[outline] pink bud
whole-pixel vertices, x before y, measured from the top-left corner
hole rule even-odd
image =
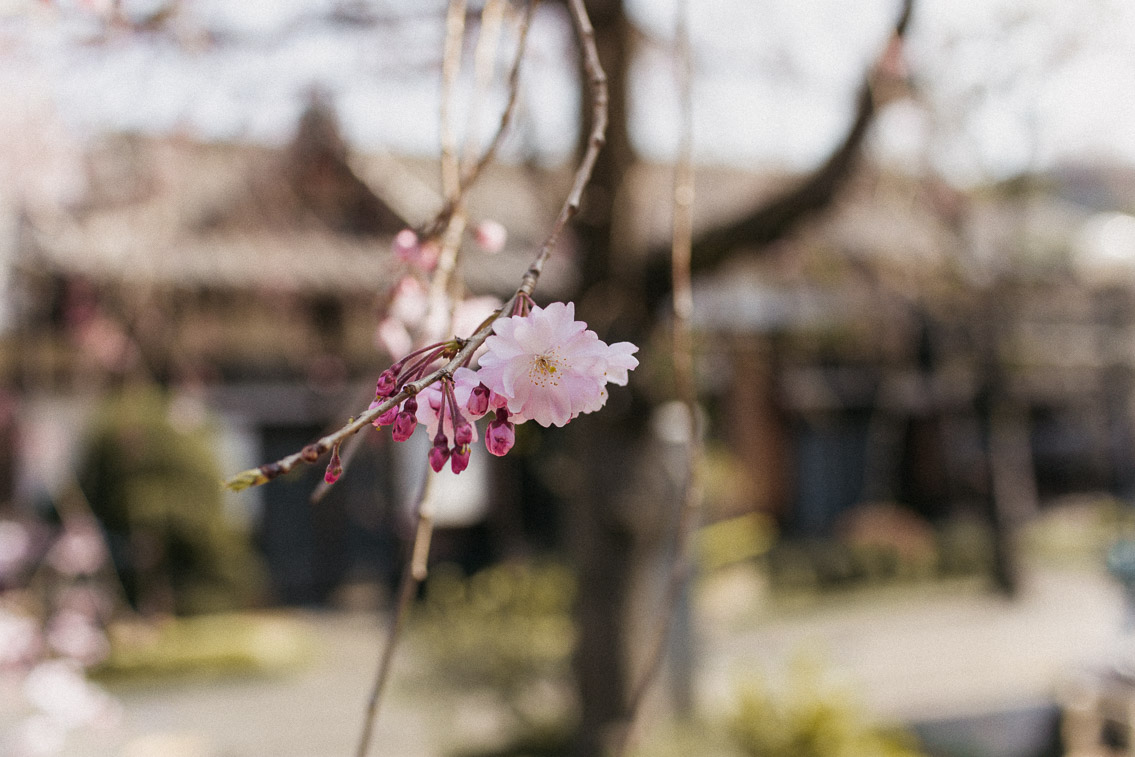
[[[392,431],[392,438],[396,441],[401,442],[405,441],[411,437],[416,427],[417,423],[416,413],[417,409],[417,402],[412,396],[404,402],[402,411],[398,413],[394,421]]]
[[[507,230],[502,224],[494,220],[486,220],[478,224],[474,231],[474,237],[476,242],[485,252],[492,253],[500,252],[504,247],[507,237]]]
[[[396,419],[399,412],[399,406],[396,404],[390,407],[373,421],[373,425],[377,428],[392,424]],[[377,400],[371,404],[371,410],[382,402]]]
[[[376,396],[382,398],[387,397],[394,393],[397,386],[397,378],[392,367],[382,372],[379,377],[376,384]]]
[[[467,444],[453,447],[451,459],[450,460],[451,469],[454,474],[458,474],[465,470],[469,464],[470,454],[470,448]]]
[[[490,390],[482,383],[472,389],[466,408],[471,415],[476,418],[485,414],[489,408],[489,398]]]
[[[398,258],[404,262],[417,262],[421,251],[418,235],[410,229],[402,229],[394,238],[392,246],[393,251]]]
[[[334,484],[340,477],[342,473],[342,466],[339,451],[339,444],[335,444],[333,448],[331,457],[325,472],[324,480],[328,484]]]
[[[450,455],[447,440],[444,435],[439,433],[432,446],[428,454],[429,463],[431,467],[435,472],[439,472],[445,464]]]
[[[489,424],[485,437],[486,445],[489,452],[496,456],[503,456],[514,446],[515,440],[514,424],[507,420],[508,414],[506,410],[502,408],[496,411],[496,419]]]
[[[454,443],[458,446],[467,446],[473,442],[475,438],[473,425],[461,418],[461,421],[454,431]]]

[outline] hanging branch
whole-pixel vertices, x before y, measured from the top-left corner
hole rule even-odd
[[[903,0],[890,37],[873,64],[865,73],[855,99],[855,111],[845,135],[825,161],[798,184],[736,219],[701,233],[693,239],[691,264],[695,272],[713,269],[730,254],[739,249],[763,247],[787,235],[806,219],[830,205],[852,175],[870,127],[873,123],[878,110],[872,83],[877,71],[886,64],[896,45],[905,38],[913,12],[915,0]],[[669,266],[661,262],[667,257],[661,251],[650,258],[659,264],[648,263],[643,275],[648,311],[669,293]]]
[[[298,451],[273,462],[240,472],[223,484],[234,491],[263,484],[294,469],[297,465],[315,462],[334,447],[356,434],[385,412],[444,377],[450,377],[457,368],[467,363],[492,332],[493,323],[499,318],[509,315],[519,298],[532,295],[547,260],[555,248],[565,226],[579,211],[583,191],[589,180],[599,152],[605,141],[608,96],[606,77],[600,65],[594,39],[594,32],[580,0],[572,0],[569,5],[577,30],[584,59],[585,72],[591,85],[593,119],[587,147],[575,173],[572,185],[550,232],[524,275],[515,294],[468,338],[455,340],[460,349],[446,364],[418,380],[407,384],[398,392],[374,407],[365,411],[342,427]],[[502,126],[508,126],[513,109],[510,104],[502,121]],[[523,30],[527,29],[531,13],[530,5]],[[495,137],[490,149],[495,151],[500,139]],[[518,84],[518,76],[510,75],[513,85]]]
[[[686,408],[688,426],[685,452],[684,491],[676,526],[674,552],[662,605],[652,637],[641,677],[632,690],[626,720],[617,733],[614,754],[621,757],[631,745],[647,694],[657,680],[670,636],[675,608],[691,574],[691,538],[701,510],[702,492],[699,470],[702,453],[698,420],[698,407],[693,358],[693,342],[690,322],[693,310],[691,260],[694,187],[692,161],[693,111],[692,94],[692,70],[687,0],[679,0],[675,35],[680,112],[680,139],[676,161],[672,200],[671,274],[672,288],[672,349],[676,395]]]
[[[513,306],[520,297],[531,297],[545,262],[552,252],[565,225],[578,211],[582,196],[596,158],[604,142],[606,119],[606,79],[599,64],[592,28],[581,0],[572,0],[571,9],[576,23],[585,60],[585,68],[591,81],[595,115],[587,150],[577,170],[572,188],[550,233],[524,276],[520,287],[510,300],[484,323],[445,367],[416,383],[422,385],[413,391],[418,392],[433,380],[437,380],[465,362],[463,355],[471,355],[487,337],[497,319],[513,311]],[[428,477],[418,504],[417,521],[410,563],[402,578],[396,607],[366,709],[365,718],[356,757],[366,757],[381,701],[390,672],[397,643],[411,603],[427,573],[428,556],[433,527],[433,510]],[[517,79],[514,68],[510,86],[515,87]],[[454,217],[463,226],[463,214],[459,212]],[[392,399],[383,404],[389,408],[396,401]],[[385,410],[381,407],[373,411],[377,415]],[[460,211],[461,202],[453,206]],[[447,45],[447,59],[451,49]],[[494,139],[494,148],[500,139]]]
[[[456,264],[466,221],[460,181],[460,165],[456,150],[456,138],[451,109],[456,81],[459,75],[464,35],[465,0],[451,0],[448,8],[442,71],[441,102],[439,110],[441,151],[440,167],[443,193],[453,211],[447,215],[441,232],[442,248],[431,282],[426,320],[426,343],[437,341],[452,325],[452,310],[447,292]],[[409,563],[401,578],[398,596],[365,710],[355,757],[366,757],[404,623],[420,583],[424,581],[433,529],[432,477],[426,472],[415,506],[416,523]]]
[[[388,410],[443,378],[452,378],[454,371],[467,363],[492,332],[495,321],[512,313],[518,300],[531,297],[547,260],[555,248],[566,224],[578,213],[583,193],[605,140],[608,98],[606,77],[600,64],[592,27],[582,0],[569,0],[569,7],[576,29],[590,87],[593,117],[587,147],[576,170],[571,188],[551,229],[511,298],[467,338],[455,338],[452,343],[456,351],[443,366],[415,381],[407,383],[397,392],[334,432],[284,458],[240,473],[224,484],[234,491],[261,484],[293,470],[300,463],[313,463],[330,450],[338,451],[339,446]],[[396,610],[366,710],[366,718],[357,753],[358,757],[364,757],[368,749],[399,636],[410,603],[425,572],[425,565],[432,522],[428,494],[424,494],[419,509],[419,523],[409,570],[404,575]],[[461,193],[467,189],[499,145],[501,133],[510,121],[518,86],[517,68],[524,49],[523,41],[532,13],[531,4],[524,19],[517,58],[510,76],[510,98],[498,132],[482,159],[458,183],[456,194],[435,220],[436,228],[447,226],[454,209],[459,206]]]

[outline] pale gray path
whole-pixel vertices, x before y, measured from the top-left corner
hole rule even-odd
[[[163,684],[114,686],[112,690],[125,707],[120,753],[127,757],[349,757],[355,753],[365,702],[369,692],[385,626],[375,614],[327,614],[301,615],[313,643],[311,660],[291,671],[249,677],[175,681]],[[393,686],[375,732],[373,754],[422,757],[435,754],[438,711],[430,706],[429,694],[411,690],[415,673],[411,656],[398,662],[394,674],[403,678]]]
[[[859,598],[835,598],[799,610],[748,611],[761,596],[743,583],[716,586],[700,603],[698,693],[703,710],[719,716],[732,706],[738,684],[759,670],[776,674],[797,653],[814,652],[835,681],[850,687],[867,710],[885,721],[955,716],[1051,700],[1061,682],[1078,670],[1114,659],[1121,647],[1122,600],[1117,586],[1098,571],[1046,569],[1032,572],[1020,599],[1013,603],[982,592],[916,587]],[[382,626],[374,614],[326,614],[300,616],[316,643],[310,663],[277,675],[114,687],[124,707],[124,720],[113,736],[69,745],[68,757],[350,757],[354,752],[362,708],[374,669]],[[380,722],[372,755],[419,757],[444,753],[441,745],[491,719],[491,709],[482,703],[455,709],[453,697],[435,694],[422,681],[422,655],[410,646],[397,662],[393,688]],[[733,613],[722,613],[722,605],[735,607]]]
[[[839,597],[821,606],[776,614],[775,618],[746,629],[704,626],[700,682],[704,698],[725,704],[734,693],[739,682],[753,674],[781,677],[788,660],[803,653],[819,658],[832,677],[853,690],[865,709],[882,719],[899,721],[960,716],[1051,701],[1061,685],[1078,672],[1113,662],[1124,650],[1122,595],[1119,586],[1104,574],[1087,570],[1047,568],[1031,571],[1020,597],[1012,602],[993,594],[931,587],[922,592],[915,588],[881,596],[877,601],[842,601]]]

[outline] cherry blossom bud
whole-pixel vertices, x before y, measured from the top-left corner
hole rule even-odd
[[[444,434],[438,434],[429,452],[428,457],[430,466],[435,472],[439,472],[445,464],[450,455],[450,451],[448,447],[448,442]]]
[[[473,426],[469,422],[462,418],[461,421],[454,430],[454,442],[456,446],[467,446],[475,440],[475,436]]]
[[[470,448],[467,444],[453,447],[450,461],[451,469],[454,474],[458,474],[465,470],[469,464],[470,454]]]
[[[376,384],[376,397],[382,398],[387,397],[394,393],[397,387],[397,378],[393,368],[389,368],[381,373]]]
[[[479,417],[487,412],[489,408],[489,398],[490,390],[482,384],[480,384],[472,389],[469,399],[466,405],[468,412],[475,417]]]
[[[394,421],[392,431],[392,438],[396,441],[401,442],[405,441],[411,437],[417,425],[417,419],[415,415],[417,408],[417,402],[412,396],[404,402],[402,411],[398,413]]]
[[[396,404],[390,407],[372,421],[372,425],[376,428],[392,424],[395,420],[400,410],[399,406]],[[373,410],[382,404],[387,400],[379,398],[372,401],[368,407],[368,410]]]
[[[503,456],[512,448],[515,442],[514,424],[508,421],[508,411],[502,407],[496,410],[496,418],[489,425],[485,435],[486,446],[489,452],[496,456]]]
[[[325,472],[324,481],[328,484],[335,484],[342,474],[342,465],[340,455],[340,446],[337,442],[333,447],[331,457]]]
[[[403,229],[394,238],[392,246],[393,251],[398,258],[404,262],[417,262],[420,255],[421,249],[418,236],[415,232],[410,229]]]
[[[507,237],[507,230],[502,224],[494,220],[485,220],[478,224],[474,231],[474,237],[476,242],[485,252],[492,253],[500,252],[504,247]]]

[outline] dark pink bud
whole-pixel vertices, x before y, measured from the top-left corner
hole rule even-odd
[[[330,460],[326,469],[324,479],[327,484],[334,484],[340,477],[342,473],[342,465],[339,450],[338,442],[333,448]]]
[[[392,431],[392,438],[396,441],[401,442],[405,441],[411,437],[417,425],[417,419],[415,415],[417,408],[417,404],[413,397],[409,397],[403,404],[403,410],[397,414],[394,420]]]
[[[428,456],[430,466],[435,472],[439,472],[445,464],[450,455],[447,440],[444,435],[439,433],[435,439],[433,445],[430,450]]]
[[[503,456],[512,448],[515,442],[514,424],[507,420],[508,414],[506,410],[502,408],[497,410],[495,420],[490,423],[485,435],[486,447],[491,454],[498,456]]]
[[[470,448],[467,444],[453,447],[450,461],[451,469],[454,474],[458,474],[465,470],[469,464],[470,454]]]
[[[376,384],[376,397],[383,398],[387,397],[394,393],[397,386],[397,378],[393,369],[386,369],[379,377]]]
[[[460,446],[467,446],[473,442],[475,437],[473,426],[462,418],[460,423],[454,431],[455,436],[454,441],[455,445]]]
[[[489,408],[489,400],[490,390],[482,383],[473,389],[467,402],[466,407],[470,414],[476,418],[485,414]]]
[[[377,428],[382,426],[391,425],[395,420],[399,412],[399,405],[393,405],[380,415],[373,421],[373,425]],[[377,406],[378,400],[374,403],[372,403],[372,407]]]

